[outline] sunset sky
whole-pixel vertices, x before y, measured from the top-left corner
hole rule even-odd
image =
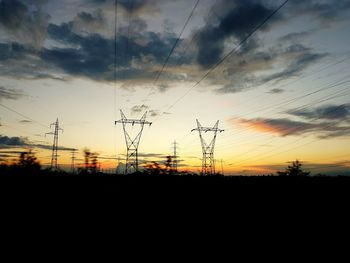
[[[219,119],[219,128],[226,131],[218,134],[215,151],[217,170],[221,171],[221,160],[225,174],[265,174],[283,170],[292,160],[301,159],[305,169],[313,173],[350,174],[350,0],[290,0],[261,27],[261,23],[283,4],[285,0],[119,0],[115,10],[115,0],[0,0],[0,161],[12,161],[25,148],[32,147],[44,165],[50,165],[52,137],[44,135],[52,130],[48,127],[58,118],[64,131],[59,138],[59,163],[62,168],[70,168],[71,149],[78,149],[77,164],[82,163],[82,152],[85,147],[98,154],[103,168],[115,168],[125,158],[126,148],[122,126],[113,122],[120,119],[120,108],[128,118],[139,119],[147,111],[147,120],[153,122],[152,126],[145,126],[139,150],[141,162],[165,162],[164,156],[172,154],[172,143],[177,140],[181,170],[199,171],[201,167],[201,147],[198,133],[190,131],[196,127],[196,118],[203,126],[212,127]],[[117,54],[116,81],[114,71],[115,45]],[[129,126],[131,134],[135,134],[138,128]],[[117,17],[117,31],[115,43],[115,21]]]

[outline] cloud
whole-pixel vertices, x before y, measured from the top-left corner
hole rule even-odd
[[[12,43],[8,44],[4,43],[0,43],[0,74],[3,76],[9,76],[17,79],[21,78],[30,79],[38,79],[49,78],[63,81],[65,79],[61,76],[55,70],[53,66],[41,60],[39,51],[29,46],[27,46],[17,43]]]
[[[150,106],[143,104],[141,105],[136,105],[131,108],[131,113],[134,114],[139,114],[147,111],[149,117],[155,117],[159,115],[160,114],[158,110],[156,110],[150,109]]]
[[[96,81],[110,82],[114,80],[114,30],[110,27],[114,21],[111,10],[114,0],[87,0],[87,7],[70,17],[70,21],[59,24],[48,24],[49,18],[44,22],[36,21],[34,17],[47,15],[42,8],[46,1],[35,0],[19,1],[0,0],[0,5],[14,12],[0,14],[0,25],[7,30],[12,38],[8,42],[18,42],[13,44],[0,43],[0,74],[11,77],[37,79],[48,78],[60,80],[83,77]],[[210,86],[215,86],[216,93],[232,93],[245,91],[269,82],[278,82],[294,76],[299,76],[304,70],[318,62],[329,54],[319,53],[300,43],[311,31],[293,32],[278,38],[272,47],[265,46],[265,40],[259,35],[260,31],[264,33],[280,24],[301,15],[326,18],[326,8],[317,5],[312,12],[307,9],[313,9],[309,2],[295,0],[291,2],[254,36],[249,39],[238,51],[225,61],[224,68],[215,71],[203,81]],[[244,1],[220,0],[213,8],[216,15],[206,18],[206,24],[192,34],[196,34],[195,45],[189,39],[181,39],[161,77],[162,82],[155,88],[156,92],[166,92],[175,83],[196,81],[202,77],[205,70],[221,59],[223,55],[241,40],[275,8],[277,4],[272,1],[249,0]],[[160,70],[177,37],[174,33],[164,32],[160,33],[152,32],[144,15],[159,8],[164,1],[119,0],[119,5],[124,12],[118,26],[117,47],[117,81],[121,82],[123,88],[136,87],[148,87]],[[43,39],[47,40],[41,49],[33,48],[33,42],[41,43]],[[337,7],[348,8],[345,0],[335,3]],[[33,36],[20,38],[23,30],[27,34],[34,31]],[[344,12],[332,9],[332,13],[340,14]],[[132,18],[129,26],[126,19],[127,15]],[[325,0],[321,2],[330,6],[330,1]],[[275,94],[280,91],[272,90]],[[37,26],[35,30],[30,27]]]
[[[47,2],[45,1],[34,1],[26,0],[28,1],[10,0],[2,0],[0,3],[0,26],[7,32],[16,40],[23,44],[27,44],[37,48],[41,47],[46,37],[46,30],[50,17],[49,15],[43,12],[41,6]]]
[[[107,20],[102,10],[98,9],[91,13],[83,12],[78,13],[76,17],[74,18],[73,23],[72,31],[83,34],[89,34],[93,33],[97,34],[98,33],[102,35],[104,32],[106,35],[108,30],[107,25]]]
[[[3,146],[28,146],[28,142],[27,139],[20,137],[11,137],[0,135],[0,145]]]
[[[350,0],[340,0],[336,1],[330,0],[322,0],[324,1],[314,0],[307,1],[299,0],[294,0],[289,3],[289,16],[310,16],[320,21],[324,25],[331,24],[339,21],[346,18],[346,14],[350,9]]]
[[[271,89],[268,93],[273,94],[280,94],[285,92],[285,90],[278,88],[273,88],[275,89]]]
[[[8,89],[4,87],[0,86],[0,102],[2,99],[15,100],[16,100],[22,97],[23,95],[23,94],[20,90],[12,89]]]
[[[260,118],[251,120],[245,119],[238,119],[238,123],[251,129],[256,131],[275,134],[280,136],[297,135],[303,134],[307,132],[313,131],[318,128],[318,125],[315,125],[308,123],[294,121],[287,119],[267,119]]]
[[[131,108],[131,112],[136,114],[147,111],[149,108],[149,106],[143,104],[141,105],[136,105]]]
[[[139,153],[139,155],[137,156],[144,158],[164,158],[167,157],[163,154],[153,153]]]
[[[0,146],[7,149],[12,148],[27,148],[25,147],[38,148],[48,150],[49,150],[53,149],[51,145],[40,144],[36,144],[23,137],[10,137],[2,135],[0,135]],[[75,150],[74,148],[70,148],[62,146],[59,146],[58,149],[60,151],[70,151]]]
[[[269,15],[271,14],[273,9],[264,5],[258,1],[252,1],[247,1],[222,1],[221,4],[226,7],[223,16],[218,23],[213,25],[212,21],[209,21],[203,28],[199,30],[198,37],[196,43],[198,47],[198,55],[197,62],[204,68],[208,68],[217,63],[221,58],[225,49],[225,41],[233,37],[238,43],[245,37]],[[254,49],[257,48],[256,42],[253,37],[243,48],[243,52],[245,53]],[[280,17],[278,15],[272,19],[276,20]],[[265,25],[264,30],[269,29]]]
[[[321,139],[325,139],[338,137],[345,136],[349,136],[350,126],[343,126],[343,125],[331,122],[310,122],[296,121],[285,118],[279,119],[258,118],[254,119],[238,119],[233,118],[228,122],[239,124],[256,131],[261,132],[274,134],[282,137],[291,136],[295,135],[296,136],[308,134],[312,133],[317,135]]]
[[[287,112],[289,114],[307,119],[316,119],[333,120],[339,122],[339,120],[344,120],[349,121],[350,119],[350,104],[343,104],[341,105],[332,105],[324,106],[313,109],[309,109],[291,110]]]
[[[114,39],[104,37],[98,34],[90,34],[82,36],[74,32],[73,27],[73,22],[58,25],[50,24],[48,28],[48,35],[52,39],[71,47],[46,49],[42,50],[41,55],[41,59],[47,63],[54,65],[69,75],[78,76],[83,76],[92,79],[102,81],[112,81],[114,78],[113,65],[114,67],[114,56],[113,58],[115,44]],[[143,79],[149,80],[154,79],[158,69],[165,59],[175,40],[175,36],[164,36],[159,33],[147,32],[142,32],[137,34],[133,34],[128,38],[124,35],[118,35],[117,40],[117,56],[118,68],[117,77],[120,81]],[[128,53],[123,52],[128,45]]]
[[[135,13],[139,12],[147,7],[153,6],[157,3],[156,2],[155,0],[131,0],[133,1],[127,0],[119,0],[118,2],[120,6],[122,6],[127,12],[131,13]]]
[[[138,15],[136,14],[147,12],[153,12],[157,10],[157,6],[159,2],[160,1],[154,0],[118,0],[118,6],[122,8],[123,10],[129,14]],[[115,4],[115,0],[88,0],[91,2],[97,5],[97,6],[106,5],[114,6]]]
[[[278,82],[287,79],[291,77],[300,75],[305,70],[329,55],[325,53],[316,53],[311,49],[299,43],[294,43],[289,45],[278,44],[267,50],[261,51],[252,51],[248,54],[236,54],[230,58],[229,62],[224,70],[215,72],[215,76],[211,81],[211,83],[218,83],[223,85],[215,91],[219,93],[232,93],[244,91],[264,84],[268,82]]]
[[[28,120],[20,120],[19,123],[24,124],[28,124],[33,122],[29,120]]]
[[[155,117],[159,115],[159,111],[155,110],[150,110],[149,113],[150,117]]]
[[[289,78],[293,76],[297,76],[299,74],[308,67],[313,64],[319,61],[328,55],[326,54],[319,54],[307,52],[305,52],[296,59],[296,60],[292,61],[288,67],[281,71],[262,78],[261,77],[260,82],[264,82],[263,83],[271,81],[280,81]]]
[[[306,38],[312,34],[312,32],[310,31],[304,31],[300,32],[296,32],[290,33],[279,38],[279,41],[292,42],[298,42],[305,39]]]

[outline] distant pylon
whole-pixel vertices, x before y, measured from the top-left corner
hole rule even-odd
[[[58,165],[57,161],[58,157],[58,136],[60,129],[63,133],[63,129],[60,128],[58,119],[57,117],[56,122],[55,122],[50,125],[50,129],[53,125],[54,127],[54,131],[49,133],[44,134],[46,135],[47,134],[54,135],[52,150],[51,167],[51,169],[55,169],[56,170],[58,169]]]
[[[75,171],[75,162],[76,158],[75,157],[75,153],[78,151],[75,149],[74,148],[71,152],[72,156],[71,157],[71,172],[74,173]]]
[[[196,131],[198,131],[201,142],[203,156],[202,161],[202,175],[211,175],[215,174],[215,164],[214,153],[215,143],[217,135],[217,132],[221,132],[225,131],[218,128],[219,121],[218,120],[214,126],[215,127],[202,127],[198,120],[196,120],[197,124],[197,128],[196,129],[192,129],[191,132]],[[202,132],[213,132],[214,134],[213,138],[210,143],[208,145],[202,135]]]
[[[151,126],[152,122],[150,122],[146,121],[147,112],[143,115],[141,119],[127,119],[124,114],[122,110],[120,110],[121,116],[121,120],[115,121],[115,125],[118,123],[122,123],[123,127],[126,144],[127,148],[126,163],[125,170],[125,174],[133,173],[138,171],[138,148],[142,134],[145,123]],[[133,127],[136,123],[140,125],[140,130],[136,137],[132,139],[127,131],[126,126],[128,124],[132,124]]]
[[[223,176],[224,174],[223,161],[221,158],[221,172]]]
[[[177,156],[178,158],[177,153],[177,146],[178,144],[175,140],[173,144],[174,145],[173,154],[173,159],[172,164],[173,168],[172,166],[174,172],[177,173],[178,171],[178,163]]]

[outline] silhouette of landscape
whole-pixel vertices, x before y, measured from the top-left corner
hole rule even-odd
[[[339,187],[339,194],[345,194],[350,184],[350,46],[350,0],[273,1],[255,0],[178,0],[174,1],[152,0],[0,0],[0,186],[2,192],[104,192],[180,194],[197,190],[206,193],[222,192],[246,197],[253,192],[271,197],[296,195],[311,188],[325,194],[332,188]]]
[[[283,171],[271,174],[256,176],[229,175],[215,174],[210,176],[187,172],[174,172],[169,164],[171,158],[167,158],[162,166],[155,162],[146,165],[143,171],[129,174],[106,173],[98,170],[96,155],[85,148],[84,153],[86,157],[84,167],[74,172],[70,172],[48,168],[42,168],[39,161],[31,151],[21,153],[17,162],[8,165],[4,164],[0,165],[1,181],[1,193],[29,193],[34,194],[43,192],[51,194],[56,193],[78,193],[82,192],[93,193],[103,193],[146,194],[150,196],[155,194],[174,195],[180,194],[185,195],[197,193],[207,193],[229,194],[234,196],[251,194],[254,196],[262,194],[264,197],[278,195],[279,197],[298,198],[309,191],[322,195],[332,190],[337,191],[337,195],[347,196],[349,193],[350,177],[338,175],[332,177],[320,174],[313,175],[302,170],[302,164],[297,160],[290,165]]]

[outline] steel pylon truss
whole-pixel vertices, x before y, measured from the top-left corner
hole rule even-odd
[[[59,121],[57,117],[56,122],[55,122],[50,125],[50,127],[51,129],[53,125],[54,127],[54,131],[49,133],[47,133],[44,135],[50,134],[48,135],[53,135],[54,137],[52,149],[51,168],[51,169],[58,170],[58,162],[57,164],[58,156],[58,139],[59,131],[62,131],[63,133],[63,129],[59,127]]]
[[[138,148],[144,127],[144,125],[148,125],[151,126],[152,122],[150,122],[146,121],[147,112],[143,115],[141,119],[127,119],[122,110],[120,110],[121,116],[121,120],[115,121],[115,124],[120,123],[123,125],[125,140],[127,148],[125,174],[128,174],[133,173],[138,171]],[[125,127],[129,124],[133,125],[132,126],[136,125],[140,125],[140,129],[139,132],[133,140],[132,138],[127,131],[127,127]]]
[[[219,122],[218,120],[215,125],[212,127],[203,127],[198,120],[196,120],[197,124],[197,128],[196,129],[192,129],[191,132],[196,131],[198,130],[201,143],[203,156],[202,161],[202,175],[214,175],[215,173],[215,166],[214,151],[217,134],[219,131],[220,133],[224,131],[218,128]],[[203,133],[207,133],[208,132],[213,132],[213,137],[210,143],[208,144],[203,137]]]

